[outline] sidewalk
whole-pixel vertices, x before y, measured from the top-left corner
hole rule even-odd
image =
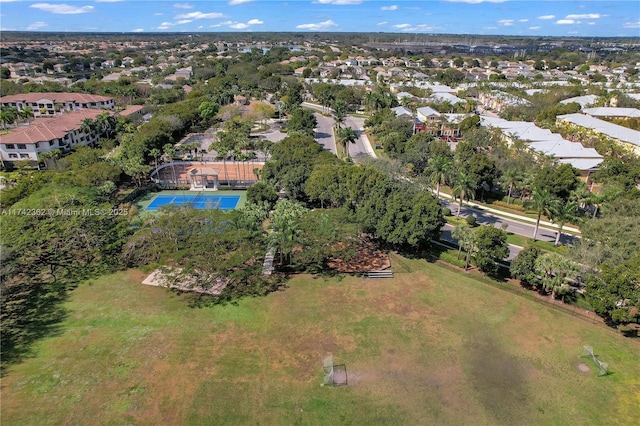
[[[503,211],[468,201],[462,205],[473,208],[474,208],[494,214],[494,215],[516,220],[522,222],[528,222],[535,224],[537,219],[531,218],[513,213]],[[558,225],[551,222],[541,220],[539,225],[557,230],[559,228]],[[563,232],[571,232],[581,234],[579,229],[567,226],[563,226]],[[440,197],[447,198],[455,202],[455,199],[451,195],[441,192],[440,193]],[[434,193],[436,191],[430,190]]]

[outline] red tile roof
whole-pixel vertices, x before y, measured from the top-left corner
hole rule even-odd
[[[77,93],[25,93],[23,94],[19,94],[0,97],[0,103],[26,102],[31,103],[36,103],[43,99],[51,100],[55,103],[61,103],[74,102],[82,104],[90,103],[105,102],[111,101],[113,98],[103,96]]]
[[[140,105],[134,105],[120,112],[119,115],[124,116],[128,116],[133,114],[139,112],[144,109],[144,106]]]
[[[17,143],[23,143],[27,144],[48,141],[55,139],[62,138],[71,131],[79,129],[84,119],[94,119],[105,111],[99,110],[87,109],[68,113],[48,118],[36,118],[28,127],[20,127],[10,130],[10,134],[0,135],[0,144]],[[111,114],[108,110],[107,113]]]

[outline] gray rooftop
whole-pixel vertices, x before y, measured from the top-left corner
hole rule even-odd
[[[599,107],[595,108],[589,108],[583,109],[583,113],[596,117],[617,117],[640,118],[640,110],[635,108],[626,108],[604,107]]]
[[[638,131],[621,126],[583,114],[576,113],[557,116],[557,119],[565,121],[575,125],[591,129],[599,132],[616,139],[632,144],[636,146],[640,146],[640,131]]]

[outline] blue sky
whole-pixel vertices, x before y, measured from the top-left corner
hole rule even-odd
[[[633,0],[624,1],[558,0],[523,1],[519,0],[435,0],[415,1],[393,0],[285,0],[166,1],[128,0],[0,0],[0,31],[153,32],[170,32],[285,31],[306,32],[325,31],[421,33],[554,36],[627,36],[640,37],[640,2]]]

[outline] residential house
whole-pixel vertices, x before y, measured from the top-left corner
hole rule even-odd
[[[250,104],[249,103],[247,97],[240,95],[235,95],[234,98],[234,104],[242,106]]]
[[[113,110],[115,106],[113,98],[95,95],[75,93],[36,93],[34,92],[0,97],[0,105],[4,108],[11,107],[15,108],[19,111],[26,107],[31,107],[35,117],[46,116],[51,116],[63,112],[75,111],[85,109],[92,109],[103,110],[101,109]]]
[[[567,99],[560,101],[561,104],[576,103],[580,105],[582,109],[586,108],[592,105],[598,100],[598,96],[596,95],[586,95],[584,96],[580,96]]]
[[[122,111],[118,113],[121,116],[133,118],[134,117],[142,119],[146,113],[143,105],[133,105]]]
[[[570,164],[581,172],[581,176],[587,183],[591,173],[597,171],[599,164],[603,161],[603,157],[593,148],[585,148],[581,143],[565,140],[561,135],[553,133],[547,129],[537,127],[534,123],[519,121],[510,121],[495,117],[481,116],[481,125],[485,127],[500,129],[504,138],[510,145],[516,141],[523,141],[529,149],[541,155],[549,156],[556,159],[559,163]]]
[[[571,114],[561,115],[557,117],[557,123],[566,125],[570,127],[574,127],[584,129],[595,134],[602,134],[610,138],[631,151],[636,155],[640,155],[640,131],[635,130],[592,117],[588,115],[577,113]]]
[[[397,106],[399,107],[391,108],[391,110],[395,112],[396,116],[409,119],[413,119],[414,115],[413,111],[403,106]]]
[[[448,102],[452,105],[460,104],[464,104],[466,101],[450,93],[446,92],[436,92],[431,95],[428,99],[430,101],[439,104],[445,104],[443,103]]]
[[[436,110],[430,107],[426,106],[427,107],[418,108],[416,114],[417,121],[415,128],[415,132],[426,132],[431,134],[437,136],[440,130],[441,124],[441,114]]]
[[[86,109],[52,117],[44,117],[36,118],[29,126],[12,129],[6,134],[0,135],[0,157],[4,163],[22,160],[39,161],[41,154],[55,149],[65,152],[77,146],[91,145],[99,140],[98,134],[81,130],[84,119],[94,120],[105,111],[94,109]]]
[[[440,135],[443,139],[445,138],[448,140],[453,138],[454,140],[462,136],[461,132],[460,127],[461,122],[466,118],[470,116],[470,114],[441,114],[442,119],[441,124]]]
[[[479,93],[478,100],[480,104],[490,109],[500,112],[509,107],[513,106],[530,105],[530,101],[505,92],[493,90],[493,91]]]
[[[640,110],[635,108],[628,108],[606,107],[598,107],[596,108],[589,108],[583,109],[583,113],[588,115],[592,117],[602,117],[623,119],[640,118]]]

